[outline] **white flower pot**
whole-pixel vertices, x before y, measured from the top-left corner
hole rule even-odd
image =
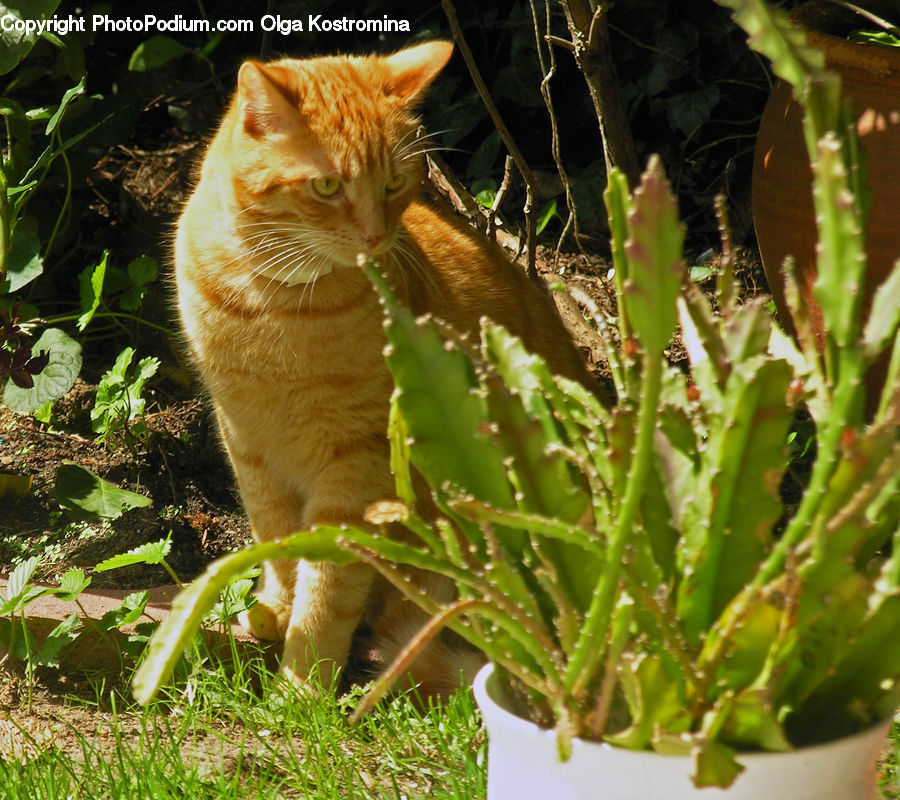
[[[505,710],[507,700],[490,664],[480,671],[474,682],[474,693],[486,725],[489,740],[487,800],[719,800],[874,800],[876,775],[875,762],[889,728],[890,719],[846,739],[785,753],[751,753],[737,758],[746,767],[729,789],[696,788],[691,781],[692,759],[613,747],[605,743],[574,740],[571,760],[561,763],[558,759],[555,735]]]

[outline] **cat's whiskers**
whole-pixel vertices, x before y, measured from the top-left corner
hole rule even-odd
[[[414,129],[399,139],[392,149],[390,154],[392,159],[399,160],[405,160],[408,153],[414,153],[419,148],[425,145],[429,145],[434,149],[445,149],[440,147],[432,140],[437,136],[450,131],[447,129],[426,133],[420,133],[420,129]]]
[[[434,290],[439,290],[436,280],[430,270],[422,264],[407,234],[403,231],[397,238],[393,249],[396,253],[395,259],[397,263],[398,271],[402,273],[407,284],[409,287],[409,278],[401,260],[409,267],[409,271],[414,273]]]

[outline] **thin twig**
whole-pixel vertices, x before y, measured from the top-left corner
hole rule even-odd
[[[452,0],[442,0],[442,4],[455,41],[463,57],[480,97],[509,153],[513,159],[526,185],[526,198],[524,209],[526,228],[527,274],[533,279],[537,277],[536,262],[536,219],[534,209],[536,194],[536,181],[533,174],[498,111],[479,71],[473,55],[464,37]]]
[[[498,211],[511,185],[513,176],[514,162],[511,156],[507,155],[505,159],[504,168],[504,175],[500,186],[495,195],[494,199],[488,212],[488,226],[487,233],[493,236]]]
[[[574,230],[576,245],[579,241],[577,214],[569,180],[561,158],[558,124],[550,90],[550,82],[556,72],[556,58],[552,46],[548,46],[549,64],[545,58],[543,49],[541,32],[535,0],[529,0],[532,14],[537,54],[543,78],[540,85],[540,91],[549,115],[551,126],[551,152],[565,193],[568,216],[556,245],[556,255],[558,259],[563,240],[572,227]],[[545,4],[545,23],[548,36],[551,22],[550,15],[550,4]]]

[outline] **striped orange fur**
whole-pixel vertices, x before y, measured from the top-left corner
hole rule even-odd
[[[175,257],[179,311],[192,355],[211,396],[225,448],[231,460],[255,538],[267,541],[321,523],[361,523],[370,503],[394,496],[386,432],[391,380],[383,356],[385,341],[379,302],[356,260],[359,252],[379,261],[400,296],[417,313],[431,312],[462,332],[475,330],[483,314],[505,325],[548,360],[555,371],[588,383],[584,367],[556,313],[552,300],[505,257],[500,248],[445,212],[418,199],[428,139],[417,139],[416,104],[451,56],[452,44],[437,41],[411,47],[390,56],[332,57],[243,64],[234,97],[205,156],[198,183],[179,221]],[[302,681],[319,657],[341,668],[347,660],[352,634],[368,613],[383,612],[372,626],[385,648],[397,648],[413,626],[409,604],[385,597],[369,566],[274,562],[266,565],[258,603],[245,622],[261,638],[286,639],[282,669]],[[469,653],[456,663],[444,647],[421,659],[425,686],[446,686],[462,662],[469,669],[478,662]]]

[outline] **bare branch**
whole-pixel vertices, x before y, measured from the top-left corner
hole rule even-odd
[[[527,274],[532,278],[537,278],[536,263],[536,220],[534,210],[534,203],[536,195],[536,181],[532,172],[500,115],[476,64],[472,53],[463,35],[452,0],[441,0],[455,41],[464,59],[477,90],[503,142],[522,176],[526,186],[526,198],[524,209],[526,229]]]

